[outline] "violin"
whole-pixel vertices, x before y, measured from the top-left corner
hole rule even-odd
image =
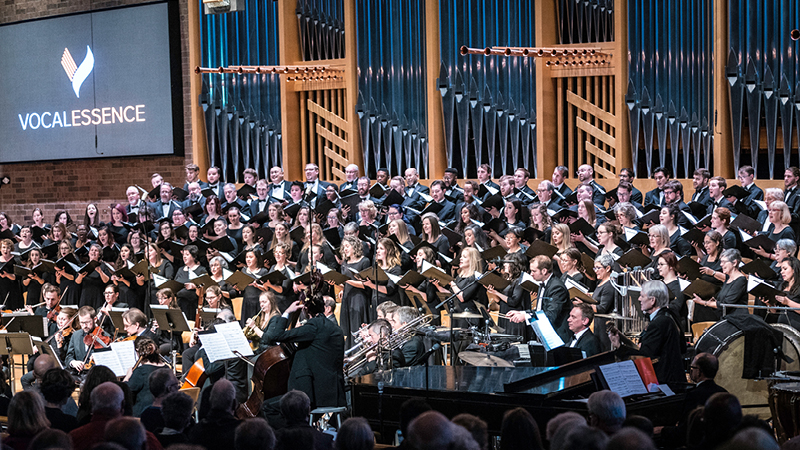
[[[49,321],[55,321],[56,317],[60,313],[61,309],[60,305],[56,305],[54,309],[47,313],[47,316],[46,316]]]
[[[111,337],[104,335],[101,326],[96,326],[94,330],[88,334],[84,336],[83,340],[85,345],[89,346],[95,349],[106,348],[111,342]]]

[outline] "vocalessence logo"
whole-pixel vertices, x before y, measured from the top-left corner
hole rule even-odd
[[[44,129],[76,127],[94,125],[107,125],[119,123],[145,122],[145,105],[141,104],[87,109],[75,109],[71,111],[57,111],[33,112],[18,115],[22,131]],[[81,87],[94,70],[95,64],[95,58],[91,49],[87,44],[86,55],[78,67],[68,48],[64,49],[61,60],[61,64],[72,86],[76,98],[80,98]]]

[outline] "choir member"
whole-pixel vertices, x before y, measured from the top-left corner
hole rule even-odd
[[[89,306],[97,310],[103,303],[103,292],[105,287],[110,281],[110,277],[107,272],[107,265],[101,263],[92,271],[78,274],[75,279],[75,283],[81,286],[81,295],[79,303],[79,307]],[[100,244],[92,244],[88,253],[89,261],[95,261],[100,262],[102,252]]]
[[[183,267],[177,270],[174,279],[185,286],[177,293],[178,303],[180,308],[187,318],[195,316],[198,301],[197,286],[191,282],[191,279],[207,273],[205,268],[199,264],[199,251],[196,245],[187,245],[182,252]]]
[[[794,257],[790,257],[781,261],[780,266],[780,272],[782,281],[778,288],[787,294],[774,297],[777,303],[781,306],[796,308],[800,308],[800,260]],[[784,310],[779,315],[778,322],[788,324],[796,329],[800,329],[800,311],[796,310],[792,310],[788,311]]]
[[[681,256],[686,256],[691,254],[692,249],[691,245],[682,236],[681,228],[678,224],[678,220],[682,213],[677,205],[671,204],[671,205],[662,207],[659,216],[660,224],[666,228],[669,238],[669,246],[671,251]]]
[[[66,305],[78,305],[81,295],[81,286],[75,282],[75,274],[68,273],[66,270],[55,267],[55,280],[62,294],[61,304]],[[58,259],[64,258],[73,253],[73,249],[70,241],[65,239],[59,243]]]
[[[730,314],[749,314],[746,308],[733,308],[725,309],[724,305],[746,305],[748,296],[747,285],[747,278],[739,269],[741,258],[739,251],[735,249],[727,249],[721,254],[720,261],[724,273],[726,277],[721,289],[717,295],[709,300],[703,300],[694,293],[694,303],[713,308],[717,310],[718,320]]]
[[[511,311],[525,311],[530,310],[530,295],[521,287],[521,275],[528,266],[527,258],[520,254],[514,253],[506,256],[502,269],[502,276],[511,283],[501,291],[497,291],[494,286],[487,286],[487,293],[489,298],[495,300],[499,307],[499,313],[504,315]],[[527,342],[527,324],[521,323],[514,323],[503,317],[498,320],[498,326],[504,328],[506,334],[517,335],[523,337],[523,342]]]
[[[241,321],[243,325],[246,319],[256,314],[259,310],[259,297],[261,293],[270,288],[259,280],[270,272],[263,267],[263,260],[260,252],[250,250],[245,253],[245,262],[246,266],[242,270],[243,273],[255,279],[243,290],[242,294],[243,298],[241,315],[242,319]],[[282,288],[273,286],[271,289],[275,290],[277,289],[282,290]]]
[[[362,324],[371,322],[371,314],[368,306],[371,295],[370,290],[364,288],[363,283],[353,280],[347,280],[344,286],[340,312],[340,324],[346,339],[345,347],[351,347],[354,333],[358,331]],[[340,249],[342,262],[341,267],[341,272],[348,276],[366,269],[370,267],[370,262],[363,254],[362,243],[355,236],[345,236]]]

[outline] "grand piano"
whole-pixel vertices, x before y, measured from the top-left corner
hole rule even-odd
[[[408,398],[424,397],[432,407],[449,417],[462,413],[474,414],[487,422],[489,434],[499,434],[504,411],[523,406],[534,416],[543,434],[548,420],[561,412],[574,411],[586,415],[586,400],[590,394],[600,389],[600,380],[593,374],[597,366],[629,358],[629,354],[619,350],[600,354],[558,367],[417,366],[396,369],[378,374],[371,374],[354,380],[351,387],[353,415],[368,418],[371,426],[383,436],[389,436],[399,427],[400,407]],[[678,422],[688,384],[670,385],[676,395],[668,397],[660,392],[625,398],[628,415],[636,414],[647,416],[656,425],[672,425]]]

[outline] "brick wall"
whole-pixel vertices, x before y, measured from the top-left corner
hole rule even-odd
[[[192,160],[190,111],[191,99],[189,83],[187,0],[179,0],[181,46],[182,54],[185,156],[181,157],[170,156],[102,159],[39,163],[0,164],[0,175],[10,176],[11,184],[0,187],[0,211],[6,211],[15,223],[23,224],[31,222],[31,212],[36,206],[43,209],[47,222],[51,223],[56,211],[66,210],[74,217],[83,217],[85,206],[90,202],[98,203],[104,218],[108,217],[108,205],[112,202],[126,204],[125,191],[129,185],[137,184],[146,189],[150,188],[150,176],[155,172],[162,174],[167,181],[182,186],[185,178],[184,165]],[[116,0],[100,1],[78,0],[1,0],[0,5],[0,24],[67,14],[92,11],[147,2],[139,0]]]

